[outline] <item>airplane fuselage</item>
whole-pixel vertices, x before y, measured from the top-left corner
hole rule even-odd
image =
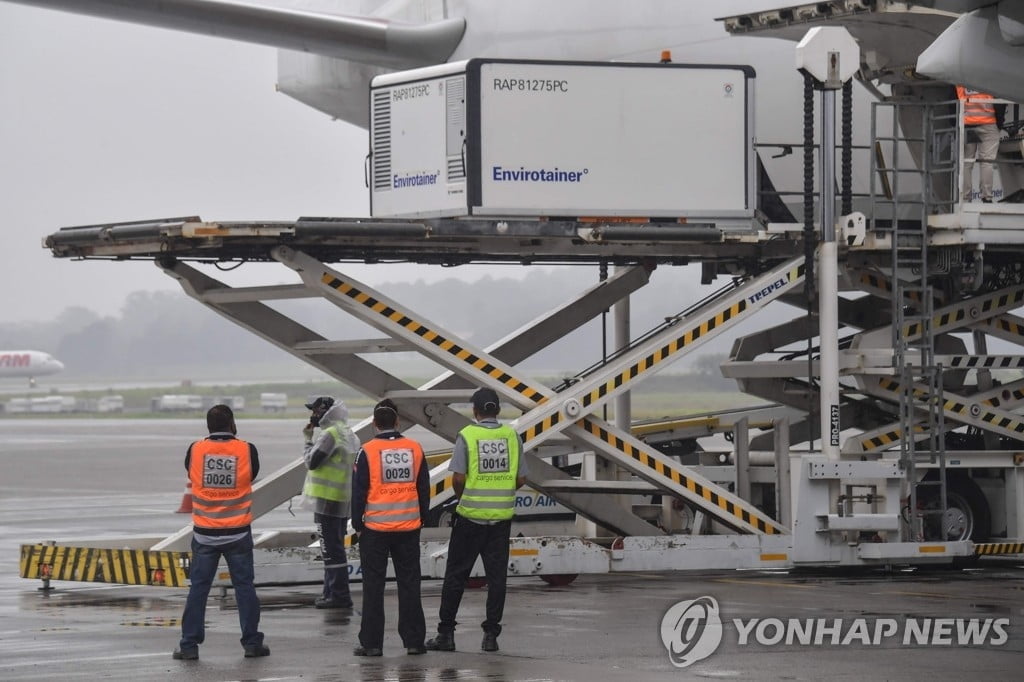
[[[57,373],[64,369],[64,365],[48,353],[30,350],[0,350],[0,378],[33,378]]]

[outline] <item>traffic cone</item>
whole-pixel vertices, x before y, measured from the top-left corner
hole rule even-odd
[[[191,489],[193,484],[189,480],[186,485],[180,505],[175,513],[186,513],[191,514],[193,510],[192,497]]]

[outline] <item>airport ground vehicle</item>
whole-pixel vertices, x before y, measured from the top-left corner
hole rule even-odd
[[[283,393],[265,392],[260,394],[260,407],[263,412],[283,412],[287,410],[288,402],[287,394]]]
[[[116,394],[101,396],[96,402],[96,411],[102,413],[119,413],[124,411],[124,399],[122,395]]]
[[[207,409],[213,405],[218,404],[223,404],[228,406],[236,413],[244,411],[246,404],[244,396],[238,395],[230,396],[213,396],[204,400],[204,409]]]
[[[869,229],[853,216],[843,223],[843,281],[860,296],[841,300],[838,309],[849,338],[842,343],[839,453],[834,458],[795,444],[816,439],[817,425],[805,406],[817,398],[817,380],[807,381],[807,352],[792,349],[818,333],[803,317],[739,338],[722,370],[748,393],[774,402],[767,407],[619,427],[599,420],[594,411],[662,366],[778,300],[799,300],[806,269],[793,225],[718,231],[714,242],[660,239],[657,225],[615,233],[613,223],[550,222],[516,221],[409,221],[407,234],[371,243],[407,257],[436,258],[437,233],[446,232],[445,248],[519,260],[525,233],[546,252],[602,260],[607,246],[645,262],[688,255],[712,259],[717,270],[734,273],[742,262],[758,265],[692,309],[667,318],[665,324],[634,339],[626,351],[554,388],[536,385],[513,368],[516,362],[647,283],[653,273],[650,265],[630,265],[488,350],[476,348],[310,254],[323,246],[325,223],[283,225],[262,243],[267,256],[300,272],[304,283],[292,287],[318,295],[454,371],[418,389],[359,359],[346,340],[332,356],[323,352],[335,342],[304,330],[296,344],[296,324],[278,311],[257,307],[185,262],[190,257],[232,253],[231,226],[219,228],[216,244],[195,236],[193,225],[160,223],[143,240],[138,225],[118,248],[153,254],[193,297],[333,375],[370,393],[395,399],[403,418],[452,439],[466,418],[446,405],[468,399],[471,384],[491,385],[524,414],[514,422],[535,458],[529,484],[587,520],[578,536],[515,538],[510,571],[517,574],[569,575],[581,572],[676,568],[847,566],[946,561],[988,554],[1020,554],[1024,512],[1024,470],[1016,446],[1024,423],[1009,410],[1024,392],[1015,380],[992,375],[1021,366],[1020,356],[968,352],[959,330],[1013,341],[1024,327],[1012,312],[1024,299],[1024,282],[1016,281],[1016,226],[1024,219],[1021,205],[949,204],[953,213],[936,206],[900,206],[901,198],[878,192],[877,211],[923,211],[911,249],[893,249],[893,234],[879,217]],[[119,581],[181,585],[184,531],[148,544],[138,573],[102,577]],[[264,580],[278,581],[309,572],[303,554],[282,534],[269,534],[261,552]],[[301,486],[302,470],[279,471],[257,487],[256,513],[288,500]],[[101,256],[109,245],[73,228],[50,237],[57,254]],[[25,575],[67,577],[56,547],[25,549]],[[928,287],[926,294],[889,275],[916,267],[947,283],[951,267],[971,289]],[[332,259],[348,251],[365,253],[364,220],[353,235],[342,220],[332,224]],[[594,452],[577,478],[546,462],[573,452]],[[443,465],[432,469],[433,507],[443,510],[452,493]],[[444,541],[424,542],[424,575],[439,575],[443,568]],[[713,434],[732,434],[728,451],[706,448],[699,443]],[[255,247],[250,232],[242,231],[238,247],[251,259]],[[921,295],[935,307],[925,312],[914,307]],[[897,372],[893,365],[897,353],[911,359]],[[984,242],[984,268],[973,259]],[[244,296],[256,300],[263,292],[249,287]],[[518,239],[502,239],[499,222]],[[893,326],[904,331],[893,348]],[[886,298],[904,302],[893,310]]]
[[[774,568],[942,562],[984,554],[1021,554],[1024,477],[1015,445],[1024,426],[1012,409],[1024,394],[1015,380],[992,376],[1022,366],[1019,354],[987,354],[988,336],[1019,344],[1022,325],[1014,313],[1024,299],[1019,251],[1021,207],[962,203],[958,197],[960,162],[955,144],[937,145],[952,130],[948,102],[910,99],[877,107],[869,217],[843,209],[841,219],[821,221],[838,232],[841,256],[830,263],[850,298],[831,297],[820,310],[738,339],[723,370],[749,394],[773,401],[771,407],[646,425],[610,424],[597,416],[600,407],[623,396],[630,386],[780,300],[806,307],[826,294],[802,286],[829,261],[810,252],[818,237],[810,214],[806,224],[768,222],[762,215],[707,217],[701,224],[621,221],[614,216],[543,216],[474,219],[309,219],[271,225],[209,224],[186,220],[67,229],[50,236],[49,246],[57,255],[100,258],[128,252],[155,260],[190,296],[313,365],[373,396],[395,399],[402,417],[451,440],[467,419],[448,407],[466,398],[472,385],[489,385],[523,413],[515,424],[537,459],[529,484],[553,497],[594,525],[579,537],[515,539],[510,572],[532,574],[675,568]],[[400,258],[426,263],[491,262],[612,262],[624,266],[614,275],[487,350],[476,347],[339,269],[345,261]],[[653,268],[700,259],[709,281],[728,276],[731,282],[689,310],[669,315],[664,325],[625,342],[622,352],[557,387],[538,385],[514,367],[524,358],[649,282]],[[417,389],[358,355],[382,341],[328,340],[262,301],[311,294],[384,332],[390,343],[421,352],[450,371]],[[301,285],[234,290],[186,262],[205,259],[275,261],[299,273]],[[685,464],[664,453],[654,442],[684,441],[717,432],[734,434],[729,452],[704,452]],[[258,487],[257,512],[294,495],[301,471],[293,467]],[[573,452],[591,452],[604,463],[574,479],[546,461]],[[187,531],[149,545],[151,559],[175,566]],[[280,579],[290,568],[270,561],[283,538],[267,538],[265,580]],[[636,493],[660,496],[657,524],[629,502]],[[444,470],[431,471],[435,508],[452,497]],[[444,544],[424,546],[424,575],[437,576]],[[936,145],[921,164],[900,164],[899,155],[927,143]],[[922,122],[910,134],[886,130],[885,120],[913,121]],[[824,338],[840,326],[847,336],[830,349]],[[829,305],[837,320],[834,330],[822,321]],[[147,564],[138,578],[161,584]],[[835,385],[834,401],[823,400],[826,380]],[[825,369],[826,350],[837,364]]]
[[[175,412],[198,411],[203,409],[203,400],[202,396],[193,394],[166,394],[151,398],[150,405],[152,412]]]
[[[76,398],[69,396],[49,395],[30,398],[14,398],[8,401],[5,406],[5,411],[10,414],[21,414],[25,413],[40,414],[49,414],[72,413],[82,408]]]

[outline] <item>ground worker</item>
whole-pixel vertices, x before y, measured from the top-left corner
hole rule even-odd
[[[343,402],[328,396],[322,396],[305,405],[311,412],[309,423],[303,429],[305,445],[303,458],[308,469],[303,490],[304,497],[312,503],[324,569],[323,594],[313,602],[318,609],[349,609],[353,604],[350,594],[347,559],[344,545],[350,511],[352,465],[359,446],[358,440],[347,424],[348,410]],[[321,427],[320,437],[314,443],[313,436],[315,427]]]
[[[362,611],[359,645],[353,652],[356,656],[382,656],[385,620],[384,592],[389,554],[393,562],[398,594],[398,632],[409,655],[424,654],[426,629],[420,594],[420,528],[429,508],[429,474],[421,444],[399,433],[397,407],[388,398],[374,406],[373,421],[376,436],[364,444],[357,457],[353,484],[352,523],[358,534],[362,574]]]
[[[959,85],[955,87],[957,96],[963,106],[964,148],[962,187],[962,201],[971,201],[975,195],[973,187],[973,166],[976,157],[979,162],[980,168],[980,195],[982,203],[991,203],[993,198],[994,168],[993,162],[997,157],[1001,135],[1000,131],[1004,106],[995,106],[991,95]]]
[[[453,477],[453,490],[460,500],[456,508],[451,533],[439,612],[438,635],[426,643],[426,649],[448,651],[455,650],[454,633],[457,614],[467,580],[477,557],[481,557],[488,587],[485,619],[481,625],[484,632],[481,647],[483,651],[497,651],[505,599],[511,525],[514,510],[515,492],[524,482],[527,470],[521,439],[514,429],[497,421],[500,405],[496,392],[488,388],[480,388],[472,396],[473,416],[477,423],[464,427],[457,437],[449,467]]]
[[[181,640],[172,657],[179,660],[197,660],[199,646],[205,640],[205,614],[208,595],[221,557],[226,561],[234,589],[245,657],[269,656],[270,650],[264,643],[264,634],[259,631],[260,605],[254,586],[254,574],[251,501],[252,483],[259,471],[258,453],[255,446],[236,437],[237,430],[232,411],[227,405],[217,404],[207,411],[208,438],[189,445],[185,460],[185,466],[191,483],[193,534],[191,545],[190,587],[182,619]]]

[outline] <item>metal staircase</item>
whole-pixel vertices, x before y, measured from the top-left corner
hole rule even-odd
[[[892,308],[893,373],[899,382],[900,467],[905,471],[907,499],[904,516],[912,541],[943,540],[947,535],[947,488],[942,368],[935,355],[935,295],[929,280],[929,215],[949,212],[954,208],[957,183],[957,109],[946,104],[890,101],[872,104],[872,139],[875,147],[871,177],[872,215],[876,232],[888,235],[890,242],[890,265],[893,283]],[[926,462],[938,475],[925,478],[917,468]],[[923,438],[907,437],[914,433],[924,434]],[[917,130],[917,135],[902,131]]]

